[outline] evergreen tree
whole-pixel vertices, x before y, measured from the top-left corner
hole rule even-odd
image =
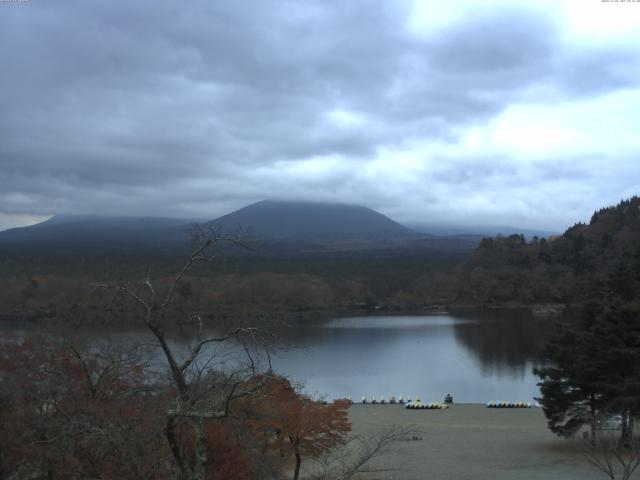
[[[554,365],[533,370],[542,379],[539,384],[542,395],[538,400],[542,405],[550,430],[560,436],[570,437],[585,425],[590,425],[592,434],[591,439],[595,442],[598,418],[607,403],[602,372],[603,367],[601,354],[602,346],[596,333],[596,324],[601,308],[598,304],[591,304],[577,321],[565,321],[559,324],[547,344],[547,352]]]
[[[632,259],[620,265],[611,278],[611,295],[598,323],[598,333],[606,347],[603,353],[603,360],[608,367],[607,374],[607,395],[610,399],[608,406],[610,412],[621,414],[623,419],[622,428],[623,441],[629,442],[633,428],[633,419],[640,416],[640,269],[640,256],[636,255]]]
[[[534,372],[541,378],[540,387],[542,395],[540,399],[551,430],[558,435],[570,436],[586,424],[591,424],[592,442],[596,440],[598,416],[618,414],[622,416],[622,437],[625,442],[630,441],[633,430],[633,419],[640,416],[640,251],[636,254],[625,258],[610,277],[608,293],[601,301],[589,304],[577,320],[562,322],[548,341],[547,350],[553,366],[538,369]]]

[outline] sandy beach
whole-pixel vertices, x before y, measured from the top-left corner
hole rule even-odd
[[[370,435],[381,428],[393,426],[411,427],[419,430],[419,440],[399,442],[394,453],[384,458],[380,463],[386,467],[393,467],[399,470],[370,475],[365,478],[378,479],[437,480],[465,479],[486,480],[593,480],[606,478],[583,458],[576,443],[556,437],[547,428],[543,412],[540,408],[522,409],[490,409],[478,404],[456,404],[445,410],[409,410],[397,405],[368,405],[354,404],[349,411],[355,434]]]

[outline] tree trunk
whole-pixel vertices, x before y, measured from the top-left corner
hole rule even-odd
[[[169,366],[175,384],[181,399],[185,403],[189,401],[188,393],[188,389],[185,377],[178,364],[173,353],[164,336],[164,332],[150,323],[146,323],[159,342]]]
[[[592,420],[590,425],[591,429],[590,434],[590,443],[592,447],[595,447],[597,442],[598,416],[597,409],[594,404],[595,400],[594,396],[592,394],[591,398],[591,402],[590,411]]]
[[[292,441],[294,447],[295,457],[296,463],[293,478],[293,480],[298,480],[299,478],[300,471],[301,465],[301,457],[299,447],[299,443],[297,439]]]
[[[184,374],[180,369],[173,353],[164,336],[164,332],[151,323],[147,321],[147,325],[159,342],[169,366],[180,399],[184,405],[188,405],[189,401],[189,395],[187,383]],[[178,479],[185,480],[192,478],[197,473],[190,471],[189,467],[183,458],[178,439],[175,431],[176,423],[176,418],[172,415],[168,413],[166,418],[166,422],[164,432],[170,447],[171,452],[178,467]],[[198,431],[195,431],[196,439],[196,467],[197,469],[198,451],[197,453],[198,441]]]
[[[622,427],[621,436],[622,446],[626,447],[630,446],[631,440],[631,430],[632,428],[630,415],[629,411],[625,411],[622,415]]]
[[[181,480],[189,477],[188,474],[187,468],[182,457],[180,448],[175,430],[175,420],[173,416],[166,416],[165,435],[169,444],[172,454],[178,467],[178,474],[177,478]]]
[[[195,436],[195,460],[193,480],[205,480],[207,456],[206,439],[205,418],[196,417],[192,422]]]

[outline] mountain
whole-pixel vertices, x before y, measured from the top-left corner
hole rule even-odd
[[[193,221],[183,219],[150,217],[85,216],[75,215],[59,215],[40,223],[30,226],[10,229],[0,233],[0,245],[18,245],[23,248],[44,246],[51,247],[85,247],[90,248],[132,246],[157,246],[184,243],[188,237],[188,231]]]
[[[392,237],[416,235],[412,230],[369,208],[351,205],[322,203],[276,201],[266,200],[255,203],[212,221],[212,225],[228,231],[244,229],[249,231],[259,238],[276,239],[308,238],[312,239]]]
[[[266,200],[250,205],[206,223],[226,233],[237,233],[256,242],[257,248],[253,250],[222,247],[228,255],[264,255],[278,257],[377,257],[420,256],[443,257],[467,255],[479,244],[481,237],[440,237],[418,233],[369,208],[342,204],[274,201]],[[154,217],[56,216],[46,221],[32,226],[12,229],[0,233],[0,248],[27,251],[41,251],[52,248],[59,252],[72,253],[111,251],[126,252],[150,251],[183,252],[191,245],[189,233],[193,220]]]

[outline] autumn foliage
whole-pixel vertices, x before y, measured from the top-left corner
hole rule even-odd
[[[22,339],[4,337],[0,342],[0,479],[170,479],[175,466],[164,433],[165,416],[174,399],[172,387],[162,376],[152,374],[147,367],[145,354],[136,347],[78,346],[37,337]],[[287,476],[297,478],[303,460],[315,457],[341,444],[350,430],[347,414],[347,403],[342,401],[325,404],[298,393],[287,379],[270,374],[251,377],[240,387],[255,393],[235,402],[227,418],[206,420],[206,480],[230,479],[245,480]],[[193,428],[188,419],[181,419],[178,442],[186,458],[193,458],[194,444]]]
[[[251,412],[250,425],[256,437],[262,439],[263,448],[275,449],[283,457],[292,457],[294,461],[294,478],[298,478],[301,463],[304,458],[316,457],[342,443],[351,429],[347,414],[349,403],[345,400],[338,400],[330,404],[314,400],[307,396],[298,394],[287,379],[280,377],[274,377],[268,382],[263,396],[257,401],[250,400],[251,404],[245,406],[246,411]]]
[[[236,424],[232,422],[208,421],[206,427],[207,452],[206,473],[206,480],[224,480],[232,478],[239,480],[250,480],[258,478],[252,460],[238,440],[239,431]],[[194,437],[189,425],[185,422],[180,430],[180,444],[187,457],[193,465]]]
[[[153,478],[160,468],[157,454],[163,450],[161,430],[157,428],[159,396],[150,386],[144,383],[144,368],[135,359],[132,351],[89,351],[68,344],[47,341],[39,336],[20,341],[15,339],[4,339],[1,344],[0,363],[0,452],[0,478],[54,478]]]

